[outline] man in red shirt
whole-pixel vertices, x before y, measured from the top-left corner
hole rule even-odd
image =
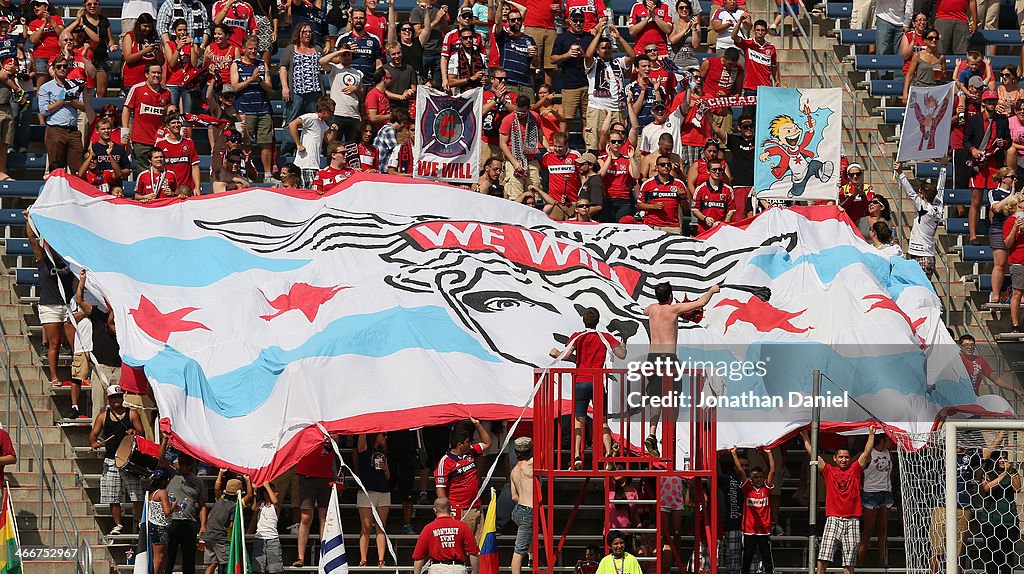
[[[414,574],[421,574],[426,561],[431,560],[430,574],[466,574],[465,562],[468,554],[471,564],[473,573],[477,573],[479,549],[474,534],[467,524],[453,517],[448,498],[440,497],[434,500],[434,510],[436,519],[425,526],[419,536],[413,553],[414,565]]]
[[[347,160],[345,154],[345,150],[346,142],[332,141],[328,146],[328,150],[329,166],[320,170],[314,180],[312,188],[319,195],[323,195],[337,185],[351,176],[354,172],[347,167]]]
[[[871,424],[865,449],[856,460],[852,460],[851,451],[847,446],[836,449],[833,459],[836,466],[827,464],[823,457],[817,456],[817,467],[824,480],[826,488],[826,522],[820,544],[817,565],[817,574],[824,574],[826,568],[833,560],[837,544],[842,544],[843,574],[853,574],[857,550],[860,540],[861,490],[864,467],[870,460],[875,438],[876,427]],[[805,448],[809,455],[813,454],[810,439],[805,429],[801,433]]]
[[[966,54],[969,46],[969,38],[978,30],[978,2],[974,0],[937,0],[935,7],[935,19],[933,25],[939,35],[939,49],[941,54]]]
[[[187,185],[192,191],[193,196],[199,196],[201,191],[199,160],[195,143],[189,138],[183,136],[182,131],[184,124],[182,116],[178,114],[168,116],[165,120],[164,133],[156,142],[155,146],[163,152],[164,164],[167,170],[173,173],[178,185]]]
[[[740,95],[745,81],[744,76],[744,68],[738,63],[741,55],[740,50],[734,47],[730,47],[725,49],[722,55],[705,59],[702,63],[700,69],[700,75],[703,79],[701,96],[705,98]],[[727,108],[711,114],[712,129],[722,134],[732,133],[733,112]]]
[[[479,510],[481,501],[473,502],[479,488],[479,479],[476,458],[492,445],[492,438],[477,418],[470,417],[469,421],[475,428],[480,437],[480,443],[472,443],[473,432],[464,424],[459,425],[450,436],[450,450],[441,457],[434,474],[437,498],[447,498],[450,502],[453,516],[462,520],[469,525],[475,538],[482,532],[483,517]]]
[[[694,204],[690,211],[697,221],[699,232],[704,232],[724,222],[731,222],[735,213],[732,187],[722,182],[724,167],[720,160],[713,160],[708,163],[708,180],[699,186],[694,193]]]
[[[365,8],[365,17],[366,19],[365,30],[374,35],[383,43],[387,38],[387,32],[388,24],[386,15],[379,15],[375,12],[380,0],[365,0],[364,4]]]
[[[644,0],[633,5],[630,14],[629,34],[635,39],[634,45],[641,48],[650,44],[658,45],[660,55],[667,55],[668,35],[672,30],[672,20],[669,6],[660,0]]]
[[[983,379],[987,379],[997,386],[1009,391],[1021,398],[1024,393],[1021,389],[1013,385],[995,373],[993,369],[984,358],[976,353],[976,340],[971,334],[964,334],[959,338],[958,343],[961,350],[960,355],[966,369],[975,393],[979,393],[980,387]]]
[[[778,64],[776,47],[767,41],[768,26],[766,21],[760,19],[753,23],[752,34],[752,39],[746,39],[741,34],[741,26],[734,27],[732,34],[736,47],[742,51],[746,65],[742,87],[744,95],[756,95],[757,86],[772,86],[781,87],[780,68]],[[749,25],[751,18],[750,13],[744,13],[740,19],[741,25]]]
[[[671,155],[659,154],[656,161],[656,175],[642,184],[638,193],[639,199],[637,207],[646,212],[644,222],[655,229],[676,235],[681,233],[679,212],[681,205],[685,207],[688,203],[685,184],[672,175],[673,163]]]
[[[152,148],[150,165],[138,176],[134,199],[144,203],[154,199],[175,197],[179,183],[174,173],[166,169],[164,159],[164,152],[159,148]]]
[[[319,508],[319,532],[323,532],[332,485],[332,481],[336,479],[334,442],[336,435],[324,439],[321,446],[308,454],[295,465],[295,472],[299,482],[300,504],[300,519],[298,531],[298,558],[291,566],[302,567],[305,562],[305,556],[314,510]]]
[[[481,130],[481,139],[488,149],[482,150],[481,157],[482,166],[486,165],[487,158],[494,157],[504,158],[498,143],[500,139],[499,130],[505,115],[515,111],[516,94],[507,89],[507,75],[504,69],[500,67],[491,67],[488,71],[488,76],[485,80],[484,85]]]
[[[131,142],[134,160],[134,169],[136,176],[149,167],[150,155],[155,145],[157,132],[162,127],[165,112],[171,101],[171,93],[161,85],[162,67],[158,62],[146,66],[146,81],[131,87],[126,98],[122,112],[122,142]]]
[[[771,449],[765,449],[764,453],[769,465],[767,479],[762,467],[754,467],[750,469],[749,477],[734,448],[731,452],[738,478],[741,482],[740,489],[745,498],[742,519],[743,549],[741,574],[747,574],[752,563],[755,551],[759,554],[766,574],[773,574],[774,570],[771,548],[772,519],[770,497],[774,489],[775,463]]]
[[[579,13],[583,15],[583,31],[588,33],[593,30],[597,23],[599,18],[605,16],[606,7],[603,0],[565,0],[565,19],[571,21],[573,13]]]
[[[577,369],[604,369],[609,349],[618,359],[624,359],[626,355],[625,345],[609,333],[596,331],[601,316],[596,308],[590,307],[583,311],[582,319],[586,330],[572,334],[569,340],[571,346],[563,350],[554,347],[550,352],[551,357],[575,361]],[[574,458],[571,469],[578,470],[582,468],[583,425],[586,421],[589,406],[592,402],[594,393],[595,372],[583,370],[574,376],[573,394],[574,402]],[[611,452],[611,439],[610,428],[605,420],[602,428],[603,436],[604,452],[607,457]],[[594,404],[595,408],[599,407],[607,414],[606,406]]]
[[[581,184],[580,178],[576,168],[576,160],[581,156],[577,151],[569,149],[566,134],[562,132],[556,132],[552,137],[551,145],[548,153],[541,158],[540,164],[542,169],[548,173],[548,180],[547,193],[555,200],[554,204],[545,205],[544,210],[553,220],[562,221],[574,217],[572,205],[576,202]]]

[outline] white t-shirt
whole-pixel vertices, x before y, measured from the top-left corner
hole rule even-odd
[[[625,57],[619,57],[603,63],[599,58],[595,58],[594,62],[586,71],[589,85],[588,98],[588,106],[603,110],[616,111],[620,109],[619,103],[624,92],[625,86],[625,76],[629,71],[625,64]],[[607,88],[610,94],[609,96],[595,96],[595,87],[598,68],[603,68]],[[613,62],[618,65],[623,75],[614,74]]]
[[[734,28],[738,23],[742,15],[746,13],[742,8],[737,8],[737,11],[731,13],[722,7],[715,15],[714,19],[722,22],[729,23],[730,27],[717,34],[716,51],[720,55],[724,49],[731,47],[736,47],[731,35]]]
[[[148,13],[155,16],[158,12],[158,8],[157,3],[150,0],[128,0],[123,3],[121,19],[137,19],[142,13]]]
[[[81,320],[76,323],[75,329],[74,346],[73,353],[77,355],[81,353],[91,353],[93,350],[93,326],[88,316],[84,316]],[[82,311],[74,299],[70,302],[70,308],[72,313]],[[99,305],[88,291],[85,295],[87,301],[94,305]]]
[[[646,153],[654,153],[659,147],[659,141],[662,134],[667,133],[673,137],[673,145],[672,152],[678,155],[682,153],[682,147],[680,135],[680,131],[683,118],[678,107],[673,113],[668,116],[663,124],[658,124],[653,122],[644,127],[641,133],[639,144],[640,151]]]
[[[326,122],[322,120],[314,112],[303,114],[299,118],[302,122],[300,133],[300,144],[305,147],[305,152],[297,152],[294,161],[295,165],[301,169],[319,169],[322,156],[321,150],[324,136],[329,128]]]
[[[331,62],[332,68],[328,75],[330,82],[330,95],[336,104],[335,115],[342,117],[360,119],[358,93],[346,94],[342,91],[345,87],[353,85],[362,86],[363,73],[350,67],[345,67]]]
[[[890,476],[891,478],[892,462],[890,451],[886,450],[881,451],[873,449],[871,452],[871,460],[864,470],[862,488],[864,492],[888,492],[892,490]]]

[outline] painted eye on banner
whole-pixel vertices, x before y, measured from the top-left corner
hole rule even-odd
[[[507,291],[480,291],[468,294],[463,298],[463,302],[469,307],[481,313],[492,313],[537,307],[546,309],[557,314],[556,308],[550,304],[532,300],[518,293]]]

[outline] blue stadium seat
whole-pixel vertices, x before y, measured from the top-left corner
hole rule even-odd
[[[946,222],[946,233],[949,235],[969,235],[968,218],[949,218]],[[978,231],[979,235],[984,235],[988,234],[989,224],[988,220],[983,219],[978,222]]]
[[[1005,30],[978,30],[970,39],[970,45],[999,45],[1020,46],[1022,42],[1022,37],[1020,31],[1016,29],[1009,29]]]
[[[944,191],[944,198],[943,200],[945,205],[970,205],[972,193],[970,189],[948,189]],[[983,202],[988,200],[987,198],[983,198]]]
[[[883,114],[884,122],[888,124],[902,125],[904,119],[905,107],[885,107]]]
[[[124,98],[116,97],[112,98],[108,97],[103,97],[101,98],[93,98],[92,101],[94,110],[97,111],[101,110],[103,106],[108,104],[112,104],[119,109],[124,106]]]
[[[7,256],[26,256],[34,254],[28,239],[5,239],[5,248]]]
[[[37,197],[42,185],[41,181],[26,180],[10,181],[0,181],[0,197],[34,198]],[[11,154],[11,158],[20,154]],[[7,166],[12,167],[10,161]]]
[[[892,80],[871,80],[869,90],[871,96],[876,97],[896,96],[901,97],[903,92],[904,80],[903,76]]]
[[[934,179],[938,177],[941,166],[938,162],[918,162],[915,166],[915,177],[918,179],[925,179],[929,178]],[[947,180],[952,177],[952,170],[947,170]]]
[[[991,274],[984,274],[979,276],[978,281],[978,287],[979,291],[986,292],[991,292],[992,289]],[[1003,284],[1004,287],[1010,285],[1010,280],[1009,276],[1005,276]]]
[[[208,172],[210,169],[212,158],[212,156],[208,155],[199,155],[199,167],[202,172]]]
[[[25,219],[21,209],[0,209],[0,225],[25,225]]]
[[[885,55],[862,54],[854,56],[855,68],[860,71],[889,71],[902,70],[904,59],[898,55]]]
[[[282,100],[272,100],[271,103],[272,111],[272,115],[276,117],[284,117],[287,112],[287,103]]]
[[[852,14],[852,3],[846,3],[828,2],[826,5],[826,17],[830,19],[849,19]]]
[[[988,246],[981,246],[963,245],[962,260],[966,262],[989,262],[993,261],[992,249]]]
[[[15,154],[10,154],[8,158],[8,167],[12,169],[29,170],[41,170],[45,169],[46,161],[46,154],[36,153],[17,153]],[[39,187],[39,182],[35,182],[35,186]]]
[[[15,271],[16,284],[21,285],[29,285],[33,286],[39,284],[38,270],[34,268],[17,268]]]
[[[841,29],[839,33],[839,43],[845,45],[874,45],[876,42],[876,30],[872,29],[864,30]]]

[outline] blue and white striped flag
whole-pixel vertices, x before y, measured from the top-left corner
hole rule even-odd
[[[348,574],[349,566],[345,548],[339,508],[337,489],[332,482],[332,491],[322,535],[319,565],[319,574]]]

